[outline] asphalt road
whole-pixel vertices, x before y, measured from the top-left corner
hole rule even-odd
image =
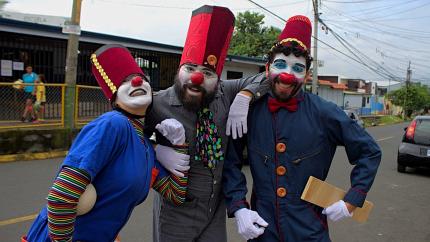
[[[360,224],[352,220],[348,220],[330,224],[330,233],[333,241],[354,241],[367,242],[384,241],[395,242],[414,241],[412,242],[430,241],[430,205],[430,170],[426,169],[410,170],[405,174],[397,173],[396,168],[396,161],[397,149],[405,124],[368,128],[368,132],[377,140],[383,151],[383,159],[375,182],[367,198],[375,204],[374,208],[368,221],[364,224]],[[28,161],[0,164],[0,242],[8,242],[19,241],[19,237],[26,233],[32,221],[25,217],[36,213],[45,203],[45,197],[51,185],[53,177],[62,159],[49,160]],[[152,242],[152,192],[145,202],[136,208],[130,220],[120,234],[123,242],[136,241]],[[346,190],[349,186],[349,174],[351,169],[343,148],[339,148],[334,159],[327,181]],[[229,242],[243,241],[236,232],[236,227],[234,219],[227,219]],[[249,182],[250,173],[247,166],[245,170]]]

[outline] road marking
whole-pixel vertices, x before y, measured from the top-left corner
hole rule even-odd
[[[387,137],[376,140],[378,142],[386,140],[393,138],[395,137],[393,136],[389,136],[391,137]]]
[[[34,214],[30,215],[21,217],[14,218],[6,220],[0,221],[0,227],[3,226],[9,225],[13,224],[27,221],[36,218],[38,214]]]

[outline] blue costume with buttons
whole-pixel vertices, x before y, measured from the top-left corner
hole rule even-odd
[[[117,111],[111,111],[102,115],[83,128],[74,142],[66,158],[61,166],[70,166],[79,168],[88,172],[97,191],[97,200],[92,210],[88,213],[81,216],[77,216],[74,228],[73,241],[113,241],[128,220],[134,207],[143,202],[148,194],[153,180],[161,179],[169,174],[155,159],[154,149],[146,136],[144,144],[126,116]],[[41,211],[28,232],[27,241],[32,242],[51,241],[48,235],[47,207],[45,206]],[[158,169],[157,177],[154,177],[153,169]]]
[[[343,111],[334,104],[326,101],[314,94],[299,92],[297,97],[299,101],[297,112],[291,112],[281,107],[277,112],[271,113],[268,108],[268,98],[274,94],[268,93],[255,103],[248,117],[248,132],[247,141],[249,162],[253,179],[253,188],[251,202],[251,209],[256,211],[269,225],[263,234],[252,241],[286,241],[291,242],[302,241],[330,241],[326,215],[322,214],[322,208],[302,200],[301,195],[310,175],[325,181],[328,174],[337,146],[344,146],[350,163],[354,166],[350,175],[351,186],[343,200],[357,207],[361,207],[374,180],[381,158],[381,151],[373,138],[354,121],[347,117]],[[247,207],[246,196],[247,191],[245,177],[241,171],[241,149],[245,140],[230,140],[224,166],[224,189],[229,217],[234,216],[234,212],[239,209]]]

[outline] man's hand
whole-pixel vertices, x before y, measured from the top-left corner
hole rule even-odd
[[[231,104],[227,122],[226,131],[226,136],[230,136],[231,133],[233,139],[240,137],[247,133],[247,118],[249,109],[249,105],[251,100],[251,95],[240,92],[236,96],[232,104]]]
[[[259,236],[264,233],[265,227],[269,226],[268,225],[268,224],[264,219],[260,217],[256,211],[253,211],[246,208],[244,208],[237,210],[234,214],[237,222],[238,232],[245,240],[253,239],[258,237]]]
[[[183,126],[180,122],[175,119],[166,119],[161,122],[161,123],[156,125],[155,128],[166,138],[174,145],[182,145],[184,144],[186,139],[185,136],[185,130]]]
[[[331,205],[323,210],[322,213],[327,215],[327,216],[331,221],[335,222],[341,220],[345,218],[352,217],[352,212],[349,211],[346,204],[343,200],[339,200],[339,201]]]
[[[184,177],[183,171],[184,173],[190,169],[189,163],[190,159],[190,155],[182,154],[174,150],[173,148],[161,145],[156,145],[154,149],[156,153],[156,157],[159,162],[170,172],[174,175],[180,177]]]

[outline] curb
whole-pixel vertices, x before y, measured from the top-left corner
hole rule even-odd
[[[64,157],[67,155],[68,151],[54,151],[50,152],[32,153],[13,154],[9,155],[0,155],[0,163],[4,163],[20,161],[36,160],[40,160],[53,158]]]

